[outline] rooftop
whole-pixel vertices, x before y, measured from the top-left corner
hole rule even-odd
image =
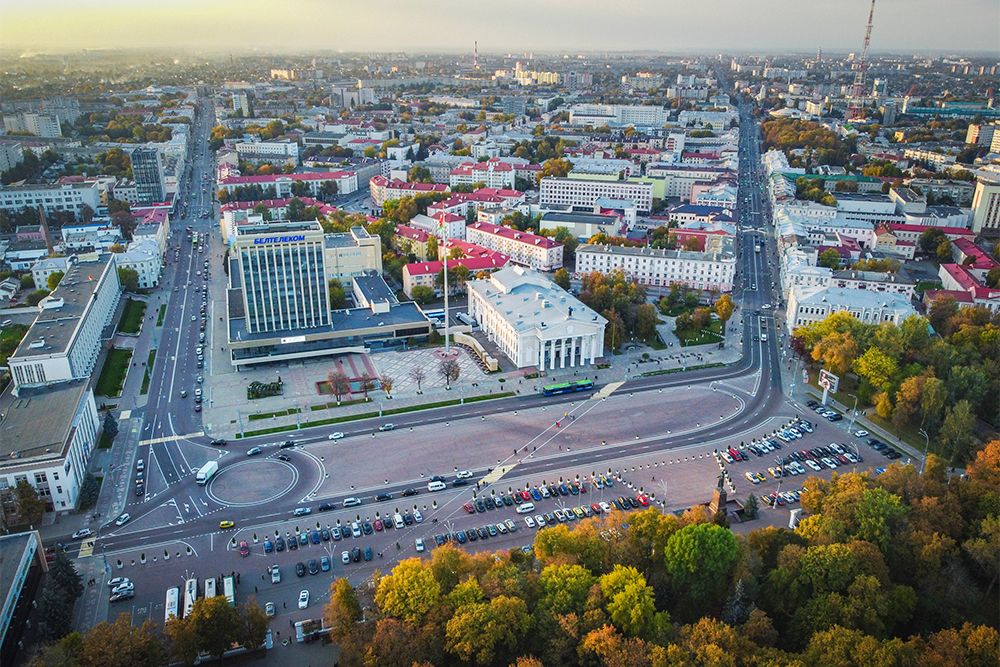
[[[32,459],[58,459],[64,455],[64,449],[71,443],[71,434],[74,428],[73,419],[87,389],[87,380],[80,380],[37,388],[23,387],[18,397],[13,399],[0,425],[0,468],[9,465],[21,465]]]
[[[40,305],[39,315],[10,359],[15,360],[37,356],[65,353],[95,293],[101,278],[114,258],[110,252],[100,255],[81,255],[78,262],[69,267],[58,286]]]
[[[500,226],[492,224],[478,222],[468,226],[470,229],[474,229],[498,236],[530,245],[545,248],[554,248],[563,245],[550,238],[533,234],[528,232],[522,232],[509,227]]]
[[[732,254],[698,252],[675,250],[656,249],[645,247],[629,247],[600,244],[586,244],[579,246],[577,256],[584,252],[603,253],[611,255],[643,256],[648,257],[670,258],[683,260],[702,261],[735,262],[735,258]]]

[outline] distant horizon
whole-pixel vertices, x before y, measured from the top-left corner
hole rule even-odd
[[[529,51],[555,55],[620,54],[792,54],[861,52],[870,0],[833,0],[812,7],[797,0],[716,0],[709,15],[702,4],[685,0],[624,0],[611,8],[596,0],[509,0],[505,8],[486,2],[387,0],[372,6],[349,0],[225,0],[206,3],[189,0],[0,0],[0,41],[8,51],[58,55],[101,48],[197,54],[260,52],[278,55],[303,53],[302,44],[309,44],[317,52],[352,54],[374,53],[447,54],[471,53],[478,39],[481,54],[499,55]],[[935,0],[877,0],[870,49],[871,54],[895,55],[914,54],[975,55],[1000,58],[997,36],[1000,25],[1000,5],[994,0],[968,0],[958,8]]]

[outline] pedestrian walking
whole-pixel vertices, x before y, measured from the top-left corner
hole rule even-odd
[[[258,593],[258,588],[255,584],[255,594]]]
[[[287,605],[284,601],[283,603],[283,608],[286,609],[287,609]]]

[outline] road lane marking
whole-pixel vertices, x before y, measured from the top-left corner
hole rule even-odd
[[[138,445],[141,446],[161,443],[193,438],[204,437],[206,433],[202,432],[189,433],[189,434],[167,436],[139,441]]]

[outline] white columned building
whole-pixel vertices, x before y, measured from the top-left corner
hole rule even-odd
[[[517,266],[508,266],[482,280],[469,280],[469,314],[476,319],[484,333],[518,368],[536,366],[541,370],[573,368],[586,365],[603,356],[604,333],[607,320],[533,269]]]

